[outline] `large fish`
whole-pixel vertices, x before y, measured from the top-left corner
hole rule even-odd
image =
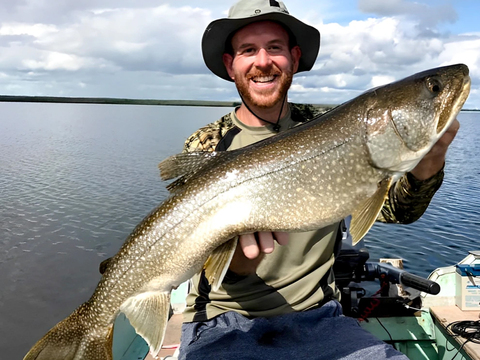
[[[47,333],[25,356],[24,360],[99,360],[112,359],[112,330],[115,317],[121,310],[147,342],[153,355],[159,352],[164,336],[168,314],[171,290],[205,267],[213,287],[219,286],[236,244],[237,235],[257,231],[305,231],[323,227],[352,214],[351,232],[356,242],[369,230],[378,215],[390,186],[402,174],[412,169],[444,133],[461,109],[469,94],[470,82],[467,66],[460,64],[426,71],[394,83],[371,90],[316,119],[246,148],[228,152],[179,154],[159,164],[164,178],[181,177],[170,186],[171,196],[140,223],[109,263],[92,297]]]

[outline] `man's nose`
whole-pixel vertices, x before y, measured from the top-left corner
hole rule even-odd
[[[263,48],[261,48],[258,52],[255,59],[255,66],[258,68],[263,68],[268,67],[271,65],[272,61],[269,53]]]

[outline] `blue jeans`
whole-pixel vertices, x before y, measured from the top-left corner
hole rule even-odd
[[[235,312],[228,312],[206,322],[183,323],[179,360],[252,360],[256,359],[289,360],[297,359],[320,360],[333,360],[337,359],[354,360],[364,359],[369,360],[391,359],[396,360],[409,360],[406,356],[360,327],[357,320],[342,315],[341,305],[335,301],[331,301],[319,308],[307,311],[287,314],[269,318],[257,318],[249,319]]]

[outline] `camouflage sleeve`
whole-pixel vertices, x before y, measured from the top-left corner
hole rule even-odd
[[[290,103],[291,115],[292,120],[300,123],[309,121],[320,115],[324,114],[330,110],[335,106],[331,105],[318,105],[306,104]]]
[[[183,152],[206,151],[210,152],[215,150],[216,146],[226,133],[233,125],[230,114],[227,114],[217,121],[213,123],[207,125],[201,128],[194,133],[186,140],[184,145]]]
[[[419,219],[426,210],[435,193],[440,187],[443,181],[444,173],[443,169],[427,180],[418,180],[410,173],[405,174],[390,190],[389,195],[377,220],[388,223],[396,223],[409,224]]]

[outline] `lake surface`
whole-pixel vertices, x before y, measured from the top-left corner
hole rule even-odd
[[[166,197],[165,183],[160,180],[157,165],[165,157],[181,151],[183,142],[196,129],[228,112],[230,108],[206,108],[142,106],[0,103],[0,245],[0,352],[5,359],[21,359],[31,346],[53,325],[68,315],[91,295],[100,277],[98,266],[101,261],[114,254],[137,223]],[[480,174],[480,113],[462,113],[459,117],[462,127],[448,154],[445,180],[422,219],[411,225],[392,225],[376,224],[365,239],[372,258],[387,257],[402,257],[409,271],[425,276],[437,267],[451,265],[466,256],[468,250],[480,248],[478,237],[480,230],[479,214],[480,188],[478,181]]]

